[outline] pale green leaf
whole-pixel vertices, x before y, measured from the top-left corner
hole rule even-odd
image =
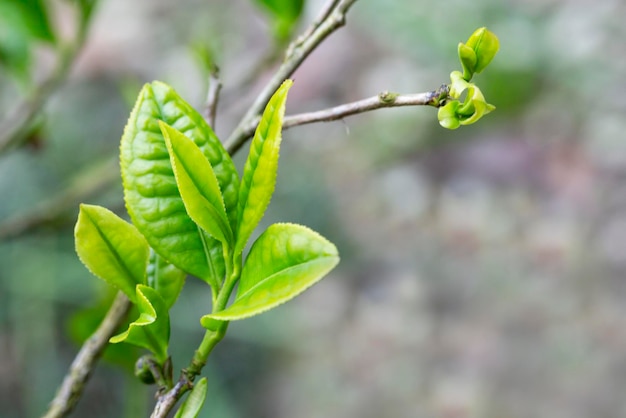
[[[292,84],[292,80],[286,80],[272,97],[268,103],[256,130],[245,166],[240,186],[237,216],[238,220],[237,236],[234,253],[238,256],[242,252],[253,231],[263,216],[272,196],[275,186],[277,173],[282,124],[285,110],[285,104],[288,91]]]
[[[144,283],[149,252],[149,248],[144,238],[134,226],[120,218],[108,209],[98,206],[82,204],[80,210],[74,233],[76,250],[81,261],[92,273],[125,293],[131,301],[135,301],[135,285]]]
[[[238,320],[262,313],[293,298],[320,280],[338,264],[339,258],[336,247],[330,242],[314,231],[301,225],[289,224],[273,224],[257,240],[252,247],[244,265],[236,297],[233,303],[223,311],[204,316],[201,321],[203,325],[210,320]]]
[[[194,384],[194,386],[191,392],[178,410],[174,417],[175,418],[196,418],[198,415],[205,401],[208,388],[207,378],[205,377]]]
[[[223,198],[214,172],[209,162],[195,143],[181,133],[160,121],[160,126],[167,146],[179,191],[188,214],[194,222],[212,236],[228,246],[232,245],[233,236],[225,210]]]
[[[156,290],[144,285],[137,285],[136,292],[137,305],[140,315],[138,319],[131,323],[126,331],[111,338],[109,342],[113,343],[126,342],[146,349],[152,352],[159,363],[163,364],[168,356],[167,352],[170,333],[170,324],[168,311],[164,301]]]
[[[499,40],[497,36],[486,28],[483,27],[478,29],[471,35],[466,44],[469,47],[475,51],[476,61],[474,71],[475,73],[479,73],[483,71],[493,59],[499,50]]]

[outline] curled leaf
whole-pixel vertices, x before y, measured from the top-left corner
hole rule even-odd
[[[457,115],[457,111],[459,104],[459,102],[455,100],[447,102],[447,104],[439,108],[438,113],[438,119],[441,126],[447,129],[457,129],[460,125],[459,117]]]
[[[468,83],[461,79],[453,79],[453,88],[455,88],[455,94],[461,95],[467,89],[467,93],[465,99],[462,104],[457,100],[451,100],[444,106],[439,108],[438,117],[441,126],[448,129],[455,129],[462,125],[469,125],[474,123],[482,117],[495,109],[495,106],[487,103],[482,93],[478,87],[472,83]],[[464,86],[462,90],[458,91],[459,86]]]
[[[152,352],[159,363],[164,364],[168,356],[167,352],[170,333],[169,315],[165,303],[156,290],[144,285],[137,285],[136,292],[137,305],[140,315],[138,319],[131,323],[126,331],[111,338],[109,342],[113,343],[126,342],[147,349]]]
[[[461,95],[470,85],[470,83],[464,79],[462,74],[458,71],[453,71],[450,75],[451,82],[449,91],[449,95],[451,98],[458,99]]]

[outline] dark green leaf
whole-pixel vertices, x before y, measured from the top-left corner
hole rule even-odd
[[[129,327],[126,331],[111,338],[109,342],[113,343],[126,342],[147,349],[152,352],[159,363],[162,364],[166,361],[168,356],[167,352],[170,333],[169,318],[168,311],[164,301],[156,290],[144,285],[137,285],[136,294],[137,305],[140,315],[138,319],[129,325]]]
[[[185,281],[186,273],[169,263],[155,252],[151,248],[147,271],[147,284],[158,292],[163,299],[168,309],[173,306],[181,291]]]
[[[262,313],[293,298],[320,280],[338,264],[339,258],[336,247],[330,242],[317,233],[301,225],[289,224],[273,224],[258,239],[252,247],[243,268],[236,297],[232,305],[220,312],[204,316],[201,320],[203,326],[211,320],[238,320]]]
[[[162,121],[181,132],[196,143],[212,166],[224,198],[224,203],[232,229],[236,224],[236,212],[238,192],[238,177],[234,164],[218,139],[202,117],[170,87],[159,81],[144,86],[132,112],[122,138],[121,147],[121,164],[125,198],[128,210],[134,223],[157,253],[181,269],[205,280],[215,288],[219,287],[225,271],[221,243],[202,231],[187,214],[181,197],[178,191],[168,152],[158,122]]]
[[[135,303],[135,285],[144,283],[148,261],[149,249],[145,240],[135,227],[120,218],[112,212],[102,207],[82,204],[75,230],[75,236],[76,250],[81,261],[92,273],[119,289],[127,295]]]
[[[292,80],[286,80],[272,97],[266,107],[251,144],[249,155],[246,162],[239,192],[238,219],[237,237],[234,252],[236,256],[242,252],[253,231],[261,219],[270,201],[275,187],[281,138],[281,132],[286,100],[288,91],[292,84]]]

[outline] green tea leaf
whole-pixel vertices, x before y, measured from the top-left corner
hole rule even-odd
[[[210,164],[199,148],[186,136],[160,121],[160,126],[165,139],[179,191],[188,214],[192,220],[212,236],[220,241],[225,245],[232,246],[233,236],[225,210],[223,198],[214,172]]]
[[[243,268],[236,297],[232,305],[220,312],[205,316],[200,320],[203,324],[212,320],[238,320],[264,312],[293,298],[320,280],[338,264],[339,258],[336,247],[330,242],[314,231],[301,225],[289,224],[273,224],[259,237],[252,247]]]
[[[191,392],[178,410],[174,417],[175,418],[196,418],[198,415],[205,401],[208,389],[207,378],[205,377],[194,384],[194,386]]]
[[[476,57],[476,61],[474,71],[475,73],[479,73],[483,71],[493,59],[499,50],[499,41],[496,35],[485,27],[483,27],[478,29],[471,35],[466,44],[470,48],[474,50]]]
[[[292,80],[286,80],[272,97],[266,107],[251,144],[249,154],[244,169],[239,192],[237,239],[234,252],[236,256],[241,253],[252,233],[261,219],[270,201],[275,187],[281,138],[281,132],[286,100],[288,91],[292,84]]]
[[[123,220],[107,209],[99,206],[82,204],[75,229],[75,242],[77,254],[82,262],[92,273],[125,293],[131,301],[135,302],[135,285],[144,283],[149,252],[149,248],[144,238],[134,226]]]
[[[231,228],[235,227],[237,221],[238,175],[232,161],[220,142],[203,118],[170,87],[160,82],[154,82],[143,87],[122,136],[120,156],[125,199],[129,214],[137,228],[146,238],[151,247],[160,255],[179,268],[206,281],[214,288],[218,288],[225,271],[221,243],[201,230],[187,214],[177,187],[168,152],[158,122],[163,121],[194,141],[211,164],[222,193]]]
[[[475,51],[470,47],[462,43],[458,43],[458,55],[462,65],[463,71],[463,80],[467,81],[471,80],[475,72],[476,64],[477,59]]]
[[[167,359],[168,356],[167,351],[170,333],[169,317],[167,308],[164,301],[156,290],[144,285],[137,285],[136,292],[137,305],[140,315],[138,319],[129,325],[129,327],[126,331],[111,338],[109,342],[113,343],[126,342],[147,349],[152,352],[159,363],[163,364]]]
[[[452,100],[447,103],[443,106],[439,108],[438,113],[438,119],[441,126],[447,129],[453,130],[459,128],[460,124],[459,116],[457,114],[457,110],[460,104],[457,100]]]
[[[166,260],[151,249],[149,259],[147,270],[147,285],[155,289],[163,299],[168,309],[172,307],[176,301],[183,287],[186,277],[186,273],[166,261]]]

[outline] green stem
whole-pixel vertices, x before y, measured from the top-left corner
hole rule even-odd
[[[159,397],[156,405],[150,418],[161,418],[166,417],[179,399],[188,391],[192,389],[195,377],[199,375],[213,349],[223,338],[226,333],[229,321],[222,321],[215,329],[207,330],[188,367],[184,369],[178,381],[171,390]],[[225,309],[241,271],[241,256],[236,257],[233,261],[230,252],[228,252],[227,265],[227,270],[231,272],[226,278],[224,284],[220,290],[215,305],[213,306],[212,313],[216,313]]]

